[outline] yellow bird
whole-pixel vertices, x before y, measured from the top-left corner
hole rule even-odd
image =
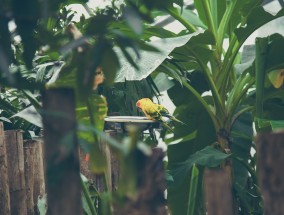
[[[168,110],[163,106],[162,105],[153,103],[151,99],[147,98],[142,98],[136,102],[136,107],[143,111],[143,112],[148,119],[155,120],[162,122],[164,126],[168,128],[169,130],[173,131],[171,127],[168,124],[163,118],[163,117],[167,117],[172,120],[180,123],[186,125],[186,124],[174,117],[175,116],[170,115]]]

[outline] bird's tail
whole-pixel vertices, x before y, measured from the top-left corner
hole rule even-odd
[[[185,125],[189,126],[187,124],[181,121],[175,117],[171,115],[168,115],[168,117],[172,120],[180,123],[184,125]]]
[[[163,126],[165,127],[172,132],[174,132],[172,128],[165,122],[163,120]]]

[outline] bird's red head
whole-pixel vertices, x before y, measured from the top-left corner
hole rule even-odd
[[[140,101],[137,101],[136,103],[136,107],[140,108],[141,106],[141,105]]]

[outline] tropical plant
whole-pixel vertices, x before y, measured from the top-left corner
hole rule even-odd
[[[168,188],[168,201],[172,214],[187,214],[188,208],[188,197],[191,190],[196,188],[190,186],[191,169],[195,162],[200,169],[197,195],[195,197],[195,211],[191,214],[205,214],[205,205],[203,199],[202,189],[203,167],[218,167],[230,166],[232,175],[233,192],[236,209],[235,214],[262,214],[261,201],[256,178],[255,156],[249,152],[254,148],[253,139],[253,125],[255,121],[257,130],[265,125],[263,118],[278,120],[283,119],[279,111],[283,109],[283,85],[283,81],[281,77],[283,64],[280,49],[283,37],[279,35],[273,35],[267,39],[260,39],[256,41],[256,46],[247,46],[241,51],[242,46],[248,37],[257,29],[267,23],[284,15],[283,9],[274,15],[264,10],[261,1],[240,1],[233,0],[207,1],[193,1],[196,12],[192,11],[192,6],[188,7],[184,6],[182,1],[172,1],[168,4],[162,6],[164,14],[169,14],[186,27],[178,36],[188,35],[188,41],[185,45],[175,48],[156,70],[154,74],[162,72],[174,79],[175,85],[167,92],[176,106],[175,115],[190,126],[175,125],[174,136],[166,139],[168,143],[168,168],[173,180]],[[284,125],[281,121],[273,122],[265,120],[270,128]],[[228,48],[224,47],[228,42]],[[171,144],[173,140],[177,144]],[[177,3],[174,7],[172,3]],[[231,162],[227,162],[228,158]]]
[[[6,88],[5,94],[1,94],[1,120],[12,121],[11,116],[31,105],[40,109],[40,97],[39,90],[56,87],[71,87],[76,91],[77,110],[81,141],[88,142],[94,172],[105,172],[106,164],[99,144],[103,127],[103,117],[107,112],[106,99],[97,91],[93,92],[93,83],[97,68],[102,67],[106,78],[105,84],[109,86],[131,68],[135,75],[132,82],[117,84],[106,93],[112,105],[110,109],[131,115],[137,114],[133,104],[138,97],[158,94],[158,89],[168,90],[169,96],[176,106],[175,115],[190,126],[175,125],[173,136],[165,134],[164,138],[168,145],[168,176],[171,180],[168,187],[168,204],[172,214],[205,214],[205,205],[203,200],[202,183],[204,167],[231,167],[231,172],[236,214],[262,214],[261,201],[256,178],[255,156],[250,153],[253,148],[253,125],[255,121],[257,131],[272,130],[283,126],[283,97],[283,38],[280,34],[256,40],[256,46],[245,46],[241,53],[241,48],[248,37],[257,29],[266,23],[284,15],[284,9],[273,15],[264,10],[260,0],[195,0],[193,5],[185,6],[182,0],[155,1],[143,0],[127,0],[122,6],[118,6],[112,0],[112,6],[94,11],[86,7],[90,17],[87,19],[82,16],[78,22],[70,24],[74,15],[65,7],[73,3],[79,3],[84,5],[85,1],[26,1],[5,1],[0,10],[0,69],[1,73],[0,84]],[[128,148],[120,145],[115,141],[111,141],[109,145],[126,157],[124,169],[132,169],[128,183],[131,190],[135,179],[135,167],[128,159],[133,158],[133,145],[127,144]],[[170,15],[184,26],[184,30],[177,34],[173,33],[153,24],[154,17]],[[17,27],[13,30],[8,28],[13,19]],[[150,77],[143,81],[141,80],[151,73],[155,85]],[[150,86],[154,87],[146,92],[140,89]],[[161,40],[152,40],[153,36],[167,39]],[[138,95],[130,95],[136,89]],[[23,91],[14,91],[9,88],[15,88]],[[167,83],[161,83],[161,76]],[[18,128],[16,120],[13,127]],[[23,101],[22,94],[28,99]],[[13,100],[13,107],[8,105]],[[32,127],[23,126],[24,130]],[[19,43],[17,35],[22,39]],[[17,100],[12,99],[16,94]],[[122,57],[127,60],[121,62]]]

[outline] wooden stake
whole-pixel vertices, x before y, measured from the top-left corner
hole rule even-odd
[[[79,171],[79,161],[76,132],[75,101],[75,96],[72,89],[51,89],[42,92],[43,102],[43,110],[44,140],[46,164],[46,185],[48,202],[48,207],[47,214],[52,215],[82,215],[80,178]]]
[[[232,193],[228,175],[229,173],[226,168],[224,169],[206,169],[204,174],[205,184],[206,203],[207,211],[208,215],[233,215]]]
[[[45,193],[45,184],[44,167],[43,160],[44,156],[43,149],[43,145],[42,141],[34,141],[35,154],[34,155],[34,178],[33,195],[34,203],[36,208],[35,209],[35,215],[37,215],[38,214],[37,207],[38,198],[43,196]]]
[[[34,215],[34,206],[36,202],[33,197],[34,187],[34,176],[35,152],[35,141],[31,140],[29,140],[24,142],[24,152],[25,172],[25,185],[26,189],[27,205],[27,215]]]
[[[3,124],[4,123],[0,122],[0,215],[10,215],[11,211],[10,204],[9,182],[8,178],[7,159],[6,147],[5,142],[5,137],[3,128]]]
[[[258,135],[256,142],[257,146],[258,159],[259,181],[264,203],[264,214],[271,215],[284,215],[284,173],[283,169],[284,161],[284,132],[281,133],[272,133],[262,134]]]
[[[22,131],[18,130],[17,131],[11,130],[9,131],[5,131],[5,138],[7,154],[8,167],[8,171],[10,191],[10,196],[11,214],[14,215],[19,215],[17,214],[25,215],[27,214],[26,199],[25,179],[24,170],[24,161],[23,142],[23,138]]]

